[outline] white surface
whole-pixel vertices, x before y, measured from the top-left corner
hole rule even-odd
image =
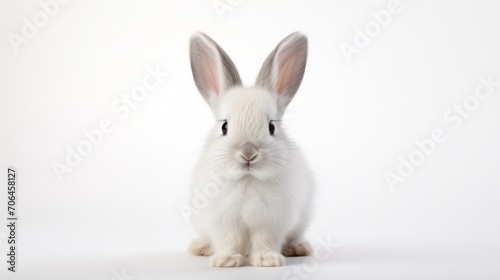
[[[210,1],[123,1],[111,3],[73,0],[62,8],[39,32],[15,53],[6,34],[22,30],[22,17],[31,18],[40,8],[36,1],[2,1],[1,8],[0,75],[0,167],[15,166],[19,171],[19,267],[19,273],[7,273],[5,262],[5,226],[0,226],[1,279],[119,279],[113,273],[123,270],[137,279],[298,279],[288,273],[296,265],[302,269],[312,258],[287,259],[287,267],[221,269],[209,268],[207,259],[188,255],[186,248],[194,233],[179,211],[196,157],[212,121],[210,112],[194,86],[189,66],[188,39],[193,32],[203,30],[218,42],[233,59],[245,84],[252,84],[265,57],[285,35],[298,29],[309,36],[309,59],[303,84],[288,111],[287,122],[292,136],[301,144],[317,175],[319,190],[314,221],[307,236],[315,244],[327,238],[335,250],[306,276],[310,279],[500,279],[500,201],[500,135],[497,124],[500,117],[500,88],[486,100],[455,130],[441,118],[444,112],[474,92],[480,76],[492,75],[494,80],[500,80],[500,5],[498,1],[400,1],[404,9],[348,63],[339,47],[342,41],[352,44],[356,26],[362,28],[372,19],[369,12],[383,10],[389,1],[241,1],[221,22]],[[398,156],[407,157],[416,147],[412,141],[429,137],[434,128],[443,128],[448,139],[393,192],[384,179],[384,172],[397,170]],[[64,162],[67,144],[74,148],[84,137],[82,131],[96,128],[102,119],[111,118],[116,128],[60,183],[50,165],[55,161]],[[123,120],[109,109],[122,93],[128,94],[147,75],[146,68],[158,64],[171,75]],[[0,222],[5,223],[5,183],[1,183]],[[0,171],[0,182],[6,182],[6,171]]]

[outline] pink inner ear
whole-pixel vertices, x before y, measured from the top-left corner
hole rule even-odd
[[[201,54],[200,64],[202,65],[202,71],[200,77],[205,89],[209,92],[211,91],[218,95],[220,88],[218,76],[217,65],[214,55],[209,49],[204,49]]]
[[[285,50],[284,50],[279,54],[278,59],[278,78],[276,82],[276,88],[279,95],[281,95],[293,84],[295,79],[298,75],[298,70],[300,67],[300,59],[298,59],[297,54],[293,47],[291,47]]]

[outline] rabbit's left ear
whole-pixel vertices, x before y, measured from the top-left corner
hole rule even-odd
[[[262,67],[257,78],[256,85],[265,88],[278,95],[279,104],[281,115],[297,91],[301,83],[304,73],[306,65],[308,44],[306,35],[296,32],[283,39],[267,58]]]
[[[190,46],[190,55],[192,72],[197,87],[201,94],[210,106],[215,109],[220,96],[230,88],[241,85],[241,80],[237,70],[233,62],[220,46],[208,36],[203,33],[197,33],[191,37]]]

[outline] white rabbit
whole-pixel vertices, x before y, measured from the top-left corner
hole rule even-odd
[[[243,87],[237,70],[228,55],[207,35],[199,33],[191,37],[190,48],[191,66],[196,86],[214,113],[216,123],[209,135],[198,165],[194,172],[191,188],[190,202],[204,205],[191,216],[192,222],[200,237],[190,245],[191,252],[197,255],[211,256],[210,265],[220,267],[232,267],[244,265],[247,256],[252,266],[280,266],[284,264],[284,256],[303,256],[312,254],[311,246],[302,238],[309,220],[314,187],[314,180],[306,162],[298,148],[288,137],[280,121],[287,106],[299,88],[305,69],[307,57],[307,38],[299,33],[292,33],[281,41],[264,62],[254,87]],[[199,203],[200,193],[206,201]]]

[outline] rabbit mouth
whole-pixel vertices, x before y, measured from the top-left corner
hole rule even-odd
[[[241,168],[246,172],[249,172],[256,171],[257,167],[257,163],[255,162],[250,162],[248,161],[240,164]]]
[[[250,162],[245,162],[247,163],[243,163],[243,168],[248,171],[252,170],[255,164]]]

